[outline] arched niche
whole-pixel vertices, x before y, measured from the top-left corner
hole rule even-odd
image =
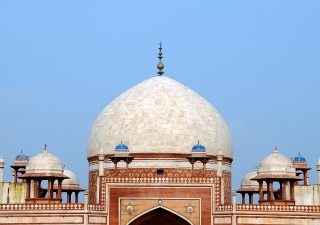
[[[193,225],[193,224],[190,220],[176,212],[173,211],[167,208],[160,206],[158,206],[158,207],[150,209],[138,215],[130,220],[126,225],[150,225],[148,224],[157,225],[164,225],[162,224],[171,225]]]

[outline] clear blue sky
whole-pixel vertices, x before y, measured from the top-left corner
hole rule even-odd
[[[86,149],[89,132],[95,119],[105,106],[120,94],[136,84],[156,75],[158,44],[162,40],[165,70],[165,75],[190,87],[212,103],[224,118],[230,129],[234,145],[233,188],[238,189],[243,176],[250,171],[277,146],[280,152],[290,158],[296,156],[299,151],[306,157],[312,170],[310,176],[310,183],[317,183],[315,164],[320,156],[320,105],[320,73],[320,1],[314,1],[97,1],[10,1],[0,0],[0,153],[6,162],[5,179],[11,180],[10,164],[21,149],[28,155],[33,156],[41,152],[45,143],[48,147],[48,151],[58,156],[67,167],[79,176],[82,187],[87,187],[87,170]]]

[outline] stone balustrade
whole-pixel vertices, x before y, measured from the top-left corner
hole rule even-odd
[[[320,206],[304,205],[270,205],[250,204],[237,204],[236,207],[236,211],[264,211],[277,212],[302,212],[319,213],[320,211]]]
[[[207,177],[201,178],[179,177],[146,177],[142,178],[136,177],[103,177],[104,181],[108,183],[214,183],[215,178],[211,178]]]
[[[36,210],[83,210],[84,208],[84,204],[78,203],[67,203],[65,204],[0,204],[0,211],[10,211]]]

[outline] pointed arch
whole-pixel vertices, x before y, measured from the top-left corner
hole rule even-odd
[[[164,221],[164,219],[169,221],[170,222],[174,222],[174,224],[181,225],[194,225],[194,223],[187,218],[175,211],[163,206],[157,206],[152,208],[151,208],[137,215],[131,219],[125,224],[128,225],[144,225],[150,223],[147,221],[152,221],[152,224],[156,224],[154,220],[160,219],[162,225]]]

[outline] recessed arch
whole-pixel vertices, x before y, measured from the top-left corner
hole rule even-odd
[[[128,221],[125,225],[145,225],[149,224],[158,225],[168,224],[169,225],[173,224],[178,225],[194,225],[194,223],[187,218],[171,209],[161,206],[156,206],[141,213],[136,216]]]

